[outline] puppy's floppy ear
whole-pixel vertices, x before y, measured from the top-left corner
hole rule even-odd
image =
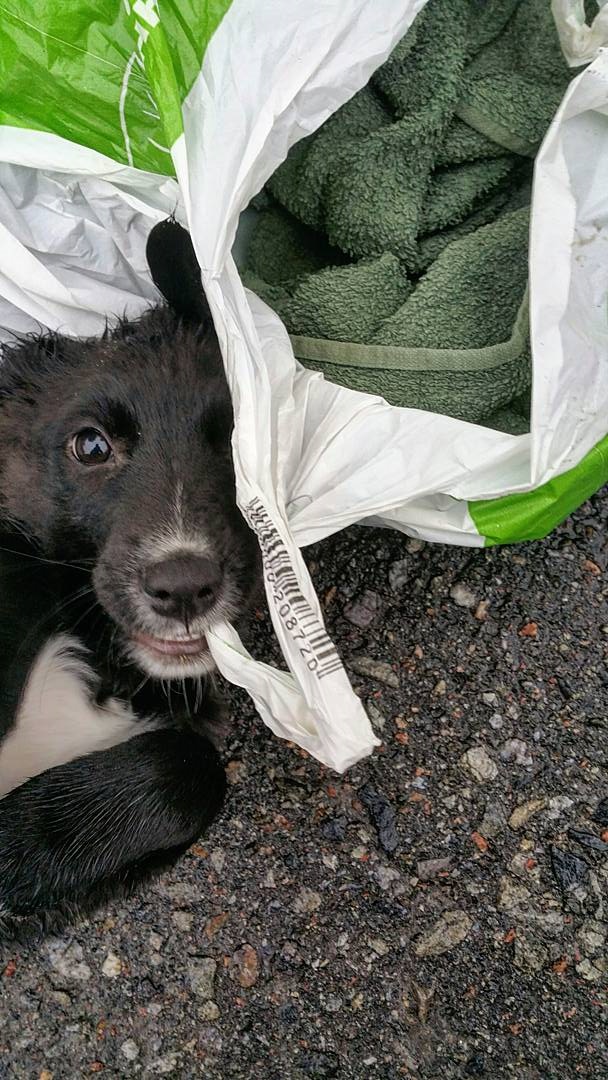
[[[202,285],[200,269],[189,233],[172,218],[156,224],[149,235],[146,248],[146,256],[153,281],[171,307],[177,314],[190,321],[205,325],[212,325],[212,319]]]

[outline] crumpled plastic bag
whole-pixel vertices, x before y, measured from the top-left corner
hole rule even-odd
[[[516,437],[429,413],[392,407],[379,398],[338,387],[296,364],[286,331],[277,316],[241,283],[231,252],[242,212],[298,139],[312,131],[367,82],[408,28],[426,0],[307,0],[165,0],[160,8],[155,0],[99,0],[93,14],[85,0],[61,11],[45,0],[12,0],[0,26],[0,51],[6,66],[0,94],[0,325],[3,336],[44,326],[77,336],[102,333],[107,316],[139,313],[157,297],[144,260],[149,228],[172,212],[191,233],[221,345],[235,408],[234,456],[239,504],[261,543],[267,599],[288,672],[254,661],[230,626],[217,626],[209,641],[220,671],[250,693],[266,725],[339,772],[370,752],[378,742],[331,641],[300,549],[356,521],[395,527],[414,537],[475,546],[542,535],[608,477],[608,324],[608,197],[603,180],[608,162],[608,58],[603,53],[571,85],[537,160],[531,232],[530,285],[534,380],[531,433]]]

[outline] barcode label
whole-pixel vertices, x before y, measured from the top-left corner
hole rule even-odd
[[[246,516],[259,541],[262,552],[264,575],[278,615],[284,627],[298,649],[309,670],[321,679],[341,669],[342,664],[336,649],[311,605],[302,594],[286,547],[271,520],[263,504],[256,498],[245,507]]]

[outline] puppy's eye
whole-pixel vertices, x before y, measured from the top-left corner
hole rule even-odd
[[[74,456],[80,463],[88,466],[106,463],[112,457],[112,447],[103,433],[93,428],[85,428],[76,434],[71,441],[71,449]]]

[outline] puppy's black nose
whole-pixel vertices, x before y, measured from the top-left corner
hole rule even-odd
[[[151,606],[156,613],[164,616],[181,618],[204,614],[211,609],[216,600],[222,578],[220,567],[208,558],[188,553],[183,553],[172,556],[147,567],[143,575],[143,586],[145,592],[151,600]]]

